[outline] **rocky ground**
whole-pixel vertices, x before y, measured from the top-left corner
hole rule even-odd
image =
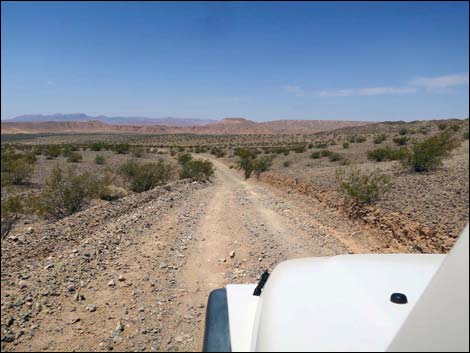
[[[366,230],[314,200],[307,200],[250,180],[246,181],[235,171],[215,159],[216,173],[213,182],[204,184],[181,182],[109,203],[102,203],[55,223],[26,224],[19,227],[2,243],[2,351],[47,350],[79,350],[184,351],[201,349],[205,308],[209,292],[228,283],[255,283],[262,272],[289,258],[330,255],[359,252],[394,252],[404,250],[398,245],[385,244],[379,234]]]

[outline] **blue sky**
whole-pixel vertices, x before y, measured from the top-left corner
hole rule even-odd
[[[258,121],[284,119],[397,120],[429,119],[443,117],[469,117],[469,6],[467,2],[384,3],[340,2],[265,2],[257,3],[235,2],[152,3],[148,2],[63,2],[1,2],[1,117],[6,118],[31,113],[85,113],[90,115],[205,118],[242,117]]]

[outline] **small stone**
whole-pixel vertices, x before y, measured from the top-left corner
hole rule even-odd
[[[121,321],[118,321],[117,326],[116,324],[116,329],[114,330],[118,331],[122,331],[124,330],[124,326],[122,325]]]
[[[7,335],[3,336],[1,340],[4,342],[12,342],[16,339],[15,338],[12,334],[5,334]],[[3,347],[2,348],[3,350]]]
[[[115,282],[114,279],[112,279],[108,282],[108,286],[110,287],[114,287],[115,286]]]
[[[47,264],[44,268],[46,270],[54,267],[54,264],[52,263]]]
[[[75,301],[81,301],[85,300],[85,299],[84,295],[80,294],[81,293],[76,293],[74,297]]]
[[[22,280],[21,279],[18,283],[18,287],[21,289],[27,288],[28,286],[26,282]]]
[[[231,257],[229,258],[234,258],[235,256],[235,251],[231,251],[229,255]]]
[[[90,312],[95,312],[96,310],[96,305],[94,304],[89,304],[88,306],[87,304],[86,310]]]
[[[8,327],[10,327],[14,322],[14,318],[11,317],[7,320],[6,325]]]
[[[118,278],[118,281],[125,281],[125,278],[121,273]]]

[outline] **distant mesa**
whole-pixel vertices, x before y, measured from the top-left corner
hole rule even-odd
[[[90,133],[100,132],[104,133],[117,132],[123,133],[168,134],[180,134],[184,133],[199,134],[226,135],[267,134],[309,134],[342,128],[362,126],[371,124],[371,122],[320,120],[281,120],[258,122],[239,117],[228,117],[218,121],[209,119],[187,119],[168,117],[162,118],[89,116],[82,113],[70,114],[36,115],[32,114],[19,116],[8,120],[1,120],[1,134],[33,133]]]

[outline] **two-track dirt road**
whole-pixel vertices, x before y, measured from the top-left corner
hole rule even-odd
[[[205,305],[210,291],[230,283],[255,283],[262,272],[287,259],[309,256],[322,256],[358,252],[374,251],[374,235],[366,233],[355,224],[313,200],[308,200],[296,195],[289,195],[253,180],[244,180],[237,172],[215,159],[211,159],[217,169],[212,182],[206,187],[168,195],[169,206],[163,210],[152,200],[136,209],[124,219],[118,218],[109,221],[118,224],[137,217],[140,222],[123,237],[117,250],[107,261],[104,269],[94,272],[90,279],[80,284],[80,292],[85,299],[76,301],[72,295],[65,295],[52,299],[50,307],[33,317],[31,324],[24,325],[24,332],[12,342],[2,344],[3,350],[92,350],[171,351],[200,350],[202,345]],[[31,271],[31,278],[45,270],[42,265]],[[21,295],[21,291],[12,291],[11,295]],[[47,296],[41,303],[47,308]],[[68,254],[71,249],[64,249],[64,254]],[[74,271],[89,271],[83,268]]]

